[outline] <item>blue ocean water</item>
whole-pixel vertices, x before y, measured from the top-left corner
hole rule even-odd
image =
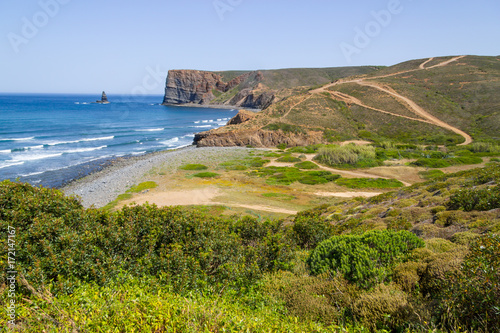
[[[81,95],[18,94],[0,94],[0,179],[16,179],[46,186],[57,187],[68,181],[83,175],[82,170],[90,170],[116,157],[138,155],[191,145],[195,133],[222,126],[236,114],[236,110],[189,107],[161,106],[162,96],[118,96],[108,95],[111,104],[100,104],[92,103],[101,96]]]

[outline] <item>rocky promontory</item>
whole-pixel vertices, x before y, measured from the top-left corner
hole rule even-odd
[[[247,72],[226,81],[220,73],[195,70],[169,70],[167,78],[163,105],[195,104],[204,105],[226,105],[238,107],[243,107],[255,109],[262,109],[270,105],[274,99],[274,95],[272,91],[268,89],[262,89],[262,85],[258,85],[263,79],[263,74],[259,71]]]

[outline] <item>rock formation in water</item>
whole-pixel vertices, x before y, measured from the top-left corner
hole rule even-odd
[[[95,103],[104,104],[108,104],[109,102],[106,94],[103,90],[101,100],[97,100]]]

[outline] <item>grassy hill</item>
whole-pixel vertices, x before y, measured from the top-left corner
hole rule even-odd
[[[112,213],[97,209],[84,209],[76,199],[64,197],[60,192],[7,181],[0,183],[0,231],[15,238],[17,278],[1,286],[0,297],[4,305],[15,301],[17,312],[13,322],[5,310],[0,315],[0,324],[14,332],[66,331],[99,332],[108,330],[170,332],[228,331],[277,332],[362,332],[382,330],[419,332],[456,330],[461,331],[497,332],[499,322],[500,250],[500,195],[498,185],[500,178],[498,164],[485,168],[444,175],[429,181],[367,199],[356,198],[318,207],[283,220],[263,220],[251,217],[221,216],[195,208],[143,206],[125,207]],[[7,259],[0,262],[3,282],[9,276]],[[7,237],[1,240],[3,258],[7,258]]]
[[[317,132],[321,132],[322,143],[355,139],[367,139],[372,141],[391,140],[399,142],[433,144],[459,144],[467,140],[465,134],[479,141],[500,141],[500,123],[500,74],[500,57],[465,56],[461,57],[448,57],[414,60],[389,67],[368,71],[375,68],[367,67],[365,73],[358,68],[324,69],[320,72],[309,70],[278,70],[267,73],[264,82],[278,90],[278,101],[267,108],[253,119],[243,124],[214,130],[208,133],[218,134],[231,132],[238,136],[240,130],[273,130],[284,134],[283,128],[292,126],[302,133],[311,133],[310,137],[317,137]],[[288,133],[275,139],[294,146],[293,135]],[[306,85],[314,81],[326,81],[325,85],[297,88],[298,85]],[[341,78],[350,71],[356,71],[353,76]]]

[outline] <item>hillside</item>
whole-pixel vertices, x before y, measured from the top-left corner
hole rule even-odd
[[[260,109],[268,106],[277,100],[289,95],[298,87],[320,85],[345,77],[370,73],[379,68],[371,66],[358,67],[321,68],[315,69],[303,68],[250,71],[229,71],[215,72],[191,70],[171,70],[168,74],[163,105],[176,104],[226,105]]]
[[[500,95],[496,93],[500,88],[500,57],[460,56],[414,60],[363,74],[340,79],[322,86],[298,89],[288,94],[275,94],[277,100],[263,111],[244,123],[225,127],[198,134],[194,141],[200,146],[271,146],[282,143],[293,146],[358,139],[367,139],[371,141],[390,140],[411,143],[442,144],[469,144],[473,139],[500,141]]]
[[[396,332],[440,332],[455,331],[498,332],[500,289],[500,216],[499,167],[495,164],[485,168],[444,175],[432,180],[369,198],[356,198],[323,205],[280,220],[267,220],[246,216],[220,214],[221,209],[202,207],[159,207],[152,205],[126,206],[115,212],[83,208],[76,198],[63,196],[59,191],[6,181],[0,183],[0,228],[7,236],[2,241],[1,255],[9,260],[0,261],[3,280],[10,283],[1,285],[0,296],[3,303],[14,302],[18,310],[15,322],[5,310],[0,316],[0,324],[14,332],[64,332],[123,331],[186,332],[215,331],[290,332],[364,332],[381,330]],[[15,249],[15,264],[11,259],[13,246]],[[11,277],[13,266],[18,273]]]

